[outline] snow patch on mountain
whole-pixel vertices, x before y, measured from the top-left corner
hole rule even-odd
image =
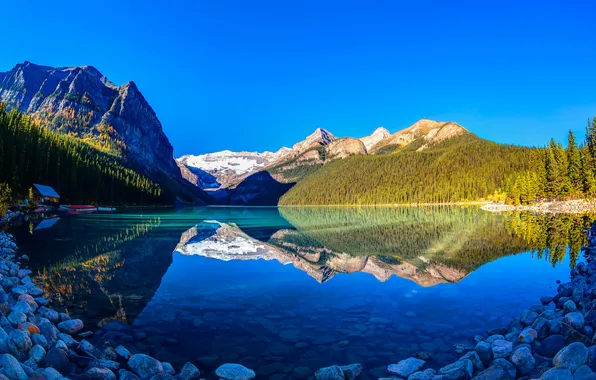
[[[380,141],[390,136],[390,133],[387,129],[383,127],[379,127],[374,131],[372,135],[366,136],[359,139],[364,143],[364,144],[367,150],[367,151],[374,145]]]
[[[231,183],[238,178],[246,176],[259,171],[267,165],[290,151],[289,148],[284,147],[276,152],[249,152],[247,151],[235,152],[228,150],[212,153],[197,155],[185,155],[177,159],[178,163],[184,165],[190,169],[198,169],[208,173],[216,177],[218,183],[223,187]],[[215,187],[215,182],[212,186]]]

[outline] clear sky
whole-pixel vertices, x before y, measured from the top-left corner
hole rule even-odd
[[[56,66],[93,65],[114,82],[121,85],[133,79],[157,113],[177,155],[222,150],[273,150],[300,140],[320,126],[339,136],[363,136],[382,124],[394,133],[421,118],[456,121],[479,136],[505,143],[543,145],[551,136],[563,140],[569,128],[582,134],[588,117],[596,115],[596,1],[401,1],[251,0],[175,1],[65,1],[30,0],[5,2],[2,6],[0,72],[24,61]]]

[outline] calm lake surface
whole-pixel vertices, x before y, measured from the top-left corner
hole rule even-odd
[[[456,359],[454,344],[473,344],[474,334],[486,335],[487,328],[502,327],[526,308],[539,302],[539,296],[555,294],[556,280],[568,280],[570,263],[580,260],[584,229],[593,219],[589,216],[543,216],[519,213],[498,216],[472,207],[384,208],[209,208],[118,213],[114,214],[59,215],[59,219],[23,223],[12,228],[20,247],[31,257],[31,265],[57,309],[64,309],[96,332],[94,339],[110,341],[172,363],[177,369],[188,360],[196,363],[207,377],[213,377],[213,369],[226,362],[240,363],[255,370],[259,378],[300,378],[324,366],[359,362],[364,365],[363,379],[384,375],[383,367],[424,350],[431,354],[434,368]]]

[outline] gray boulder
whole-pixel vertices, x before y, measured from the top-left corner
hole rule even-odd
[[[8,315],[8,319],[12,326],[17,327],[20,323],[24,323],[27,319],[27,317],[23,312],[16,310],[15,310]]]
[[[36,345],[32,347],[32,348],[29,352],[30,358],[31,358],[36,361],[35,362],[39,364],[45,357],[46,356],[46,352],[44,348],[40,345]]]
[[[122,380],[140,380],[140,378],[136,375],[128,371],[121,369],[118,371],[119,379]],[[181,380],[184,380],[182,379],[184,378],[180,377]]]
[[[567,368],[573,373],[580,367],[585,364],[588,358],[588,351],[587,347],[583,343],[575,342],[560,350],[555,356],[553,360],[553,365],[556,367]]]
[[[53,368],[49,367],[49,368],[42,369],[38,372],[44,376],[46,380],[57,380],[64,379],[64,378],[58,371]]]
[[[392,373],[397,374],[398,376],[406,378],[423,367],[426,361],[412,357],[405,359],[400,361],[396,364],[392,364],[387,367],[387,370]]]
[[[573,375],[569,369],[561,368],[552,368],[547,371],[543,373],[540,379],[545,380],[573,380]]]
[[[78,345],[77,350],[82,353],[86,355],[94,358],[98,358],[101,356],[101,352],[93,345],[87,341],[85,340],[81,340],[81,341]]]
[[[448,380],[470,379],[473,375],[473,366],[472,362],[468,359],[464,359],[448,365],[443,367],[438,371],[439,375],[443,375],[443,379]]]
[[[534,342],[537,338],[538,337],[538,333],[533,328],[527,327],[529,328],[526,328],[520,332],[517,338],[517,341],[521,343],[530,343]]]
[[[574,380],[596,380],[596,375],[587,365],[583,365],[575,371],[574,376]]]
[[[149,379],[155,375],[164,371],[161,362],[147,355],[141,354],[136,354],[131,356],[128,362],[129,367],[143,380]]]
[[[45,362],[47,366],[55,369],[63,375],[68,375],[71,371],[73,367],[72,363],[70,362],[68,353],[58,348],[54,347],[50,349],[45,358]]]
[[[509,356],[511,354],[513,346],[512,342],[510,342],[506,340],[495,340],[491,345],[492,354],[495,359],[500,358],[505,358]]]
[[[478,342],[474,350],[478,355],[484,365],[486,366],[490,364],[492,360],[492,352],[490,344],[486,342],[482,341]]]
[[[30,338],[27,332],[22,331],[18,330],[14,330],[9,334],[8,345],[9,352],[13,355],[18,359],[22,361],[26,360],[28,357],[28,352],[33,346]]]
[[[508,380],[512,380],[515,378],[510,376],[509,372],[501,365],[493,365],[481,372],[472,379],[475,380],[494,380],[499,379]]]
[[[502,340],[506,338],[503,335],[499,334],[495,334],[490,336],[485,340],[486,343],[491,344],[496,340]]]
[[[28,378],[27,374],[26,374],[18,360],[10,354],[4,354],[1,361],[2,367],[2,373],[12,380],[27,380]]]
[[[175,373],[175,371],[172,365],[168,362],[162,362],[162,366],[164,369],[164,373],[166,373],[170,375],[174,375]]]
[[[544,341],[537,342],[535,348],[537,353],[543,356],[551,358],[555,356],[565,345],[565,339],[563,335],[555,334],[557,335],[552,335],[543,340]]]
[[[538,313],[535,312],[530,310],[526,310],[524,311],[523,311],[520,317],[520,321],[521,323],[524,327],[532,325],[532,324],[537,317],[538,317]]]
[[[342,370],[339,366],[332,366],[326,367],[320,369],[316,371],[315,376],[316,380],[343,380],[345,376]],[[225,364],[216,370],[216,375],[223,379],[228,380],[239,379],[237,380],[246,379],[250,379],[243,377],[239,378],[223,377],[217,372],[223,367],[227,365]],[[253,371],[253,377],[249,378],[251,379],[255,376]],[[236,364],[235,366],[240,366]]]
[[[523,347],[514,351],[511,357],[511,361],[515,366],[518,372],[522,375],[529,375],[535,367],[536,361],[532,354],[531,350],[527,347]]]
[[[98,367],[95,367],[91,368],[85,372],[86,378],[92,380],[116,380],[117,378],[116,376],[110,369]]]
[[[126,360],[128,360],[129,359],[131,355],[129,351],[124,347],[121,345],[117,347],[116,347],[115,351],[117,355],[121,357]]]
[[[569,300],[564,303],[563,308],[566,314],[567,313],[575,312],[577,311],[577,307],[574,301],[573,300]]]
[[[479,356],[476,352],[477,351],[470,351],[461,357],[459,360],[463,360],[467,359],[471,361],[473,365],[475,374],[477,372],[484,371],[485,367]]]
[[[179,374],[178,375],[179,379],[184,380],[198,380],[201,378],[201,374],[198,368],[188,361],[182,368]]]
[[[348,365],[342,366],[340,366],[344,374],[344,378],[347,380],[351,380],[354,379],[359,376],[362,371],[363,368],[361,364],[357,363]]]
[[[568,325],[576,330],[581,331],[583,327],[585,322],[583,313],[579,312],[572,312],[567,314],[566,314],[563,319],[563,323]]]
[[[71,320],[66,320],[62,322],[60,322],[57,326],[60,331],[67,334],[75,334],[83,330],[84,326],[83,322],[79,319],[75,319]]]

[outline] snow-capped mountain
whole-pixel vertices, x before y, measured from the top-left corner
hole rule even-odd
[[[218,152],[198,155],[185,155],[177,159],[178,163],[184,166],[199,177],[198,185],[203,188],[214,189],[221,187],[226,187],[235,182],[236,179],[247,176],[260,170],[266,166],[289,152],[289,148],[284,147],[275,152],[249,152],[245,151],[237,152],[226,150]],[[201,181],[201,178],[209,177],[204,174],[212,175],[212,180],[205,180]]]
[[[360,139],[364,144],[367,150],[367,151],[373,146],[380,141],[390,136],[390,132],[385,128],[383,127],[379,127],[374,131],[372,135],[367,136],[360,138]]]

